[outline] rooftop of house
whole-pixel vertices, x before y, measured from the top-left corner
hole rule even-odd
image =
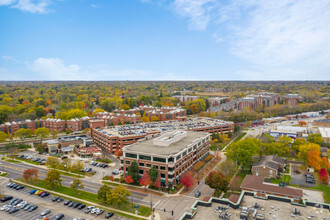
[[[253,166],[266,166],[274,169],[278,169],[280,163],[283,167],[285,163],[286,165],[286,160],[282,158],[278,157],[274,155],[269,155],[265,156],[262,156],[260,160],[254,163]]]
[[[203,138],[207,137],[209,134],[205,132],[178,131],[172,132],[167,132],[160,136],[156,138],[152,138],[126,146],[122,150],[125,151],[140,153],[146,153],[167,156],[176,154],[187,148],[190,144]],[[168,144],[162,144],[159,142],[166,142],[165,139],[170,140]],[[184,132],[184,136],[178,133],[176,132]],[[180,137],[176,139],[175,135]]]
[[[303,190],[289,187],[282,187],[275,185],[262,182],[264,181],[264,177],[260,176],[248,175],[247,174],[241,185],[241,189],[246,189],[262,191],[269,193],[279,194],[297,197],[302,198],[303,196]]]

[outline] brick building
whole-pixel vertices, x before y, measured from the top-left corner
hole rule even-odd
[[[91,118],[87,117],[82,117],[84,118],[80,118],[72,119],[67,121],[67,129],[70,129],[72,131],[81,131],[89,127],[89,119]]]
[[[185,103],[189,101],[193,101],[198,99],[200,97],[196,96],[191,96],[177,95],[178,96],[173,96],[170,98],[174,98],[178,101]]]
[[[270,107],[275,106],[275,105],[280,103],[280,97],[278,94],[274,93],[263,92],[255,95],[252,95],[245,97],[241,99],[240,100],[238,104],[238,110],[243,110],[247,108],[248,108],[251,110],[257,110],[255,109],[259,106]]]
[[[14,122],[7,122],[0,127],[0,131],[2,131],[8,134],[14,134],[18,129],[22,128],[29,129],[32,131],[33,131],[36,129],[41,127],[42,125],[38,120],[34,120],[32,121],[28,119],[24,121]]]
[[[302,98],[297,94],[288,94],[286,95],[285,96],[285,101],[286,105],[292,106],[296,106],[298,103]]]
[[[278,157],[274,155],[270,155],[268,156],[262,156],[260,160],[260,161],[255,162],[252,166],[252,167],[251,171],[253,175],[258,176],[262,176],[266,178],[275,178],[285,169],[286,165],[286,160],[282,158]]]
[[[293,201],[298,202],[303,198],[303,190],[289,187],[282,187],[275,185],[263,182],[265,178],[261,176],[247,175],[246,176],[242,183],[240,187],[243,190],[252,192],[256,192],[258,197],[268,198],[266,197],[272,195],[287,198],[291,198]]]
[[[42,127],[46,127],[47,128],[51,131],[56,130],[59,132],[65,131],[66,127],[66,121],[59,119],[48,118],[45,120],[40,121],[42,122]]]
[[[122,164],[125,174],[127,174],[128,168],[133,161],[136,161],[139,167],[139,175],[142,176],[144,172],[148,172],[153,166],[158,170],[162,186],[173,186],[179,184],[181,175],[193,167],[194,164],[200,160],[204,159],[209,153],[210,143],[210,134],[206,132],[194,132],[177,130],[175,131],[167,132],[155,138],[147,138],[136,143],[123,148]]]

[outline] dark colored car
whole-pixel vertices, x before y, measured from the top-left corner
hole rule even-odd
[[[68,205],[68,207],[71,207],[76,203],[71,201]]]
[[[81,210],[87,206],[85,204],[81,204],[78,208],[80,210]]]
[[[306,184],[307,183],[315,184],[315,180],[310,178],[307,178],[306,180]]]
[[[20,199],[17,199],[16,201],[11,204],[14,206],[15,206],[24,200]]]
[[[80,206],[82,204],[80,203],[75,203],[73,206],[73,208],[76,208]]]
[[[64,214],[61,213],[57,215],[51,220],[62,220],[60,219],[64,218]]]
[[[18,211],[19,211],[19,209],[15,207],[11,208],[8,212],[10,214],[14,213]]]
[[[195,197],[197,198],[200,197],[201,193],[202,192],[198,191],[195,193]]]
[[[30,209],[33,205],[34,204],[28,204],[28,205],[24,207],[25,212],[26,211]]]
[[[34,206],[30,207],[28,211],[31,212],[37,209],[39,207],[36,205],[32,205]]]
[[[64,201],[64,199],[60,197],[57,199],[58,204],[59,203],[63,201]]]
[[[105,215],[105,219],[106,217],[107,219],[113,216],[115,214],[113,213],[108,213]]]
[[[10,200],[13,199],[13,196],[6,196],[2,198],[1,199],[0,201],[2,202],[5,202]]]
[[[52,200],[52,202],[56,202],[59,198],[60,197],[53,197]]]
[[[46,192],[41,195],[42,198],[46,197],[50,195],[50,193]]]
[[[28,193],[33,194],[37,191],[37,189],[33,189]]]
[[[64,205],[67,205],[73,201],[69,200],[65,202],[64,201]]]
[[[19,199],[17,198],[12,199],[8,204],[11,205],[16,201]]]

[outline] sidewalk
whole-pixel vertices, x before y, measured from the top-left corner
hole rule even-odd
[[[71,199],[76,200],[80,202],[81,202],[93,205],[94,206],[100,207],[104,209],[108,209],[124,214],[132,216],[139,218],[146,219],[151,219],[151,215],[150,217],[146,217],[138,215],[128,212],[117,209],[110,207],[105,206],[95,203],[81,199],[64,194],[60,193],[50,190],[34,186],[20,181],[14,180],[11,181],[13,182],[25,185],[31,188],[33,188],[49,192],[53,194],[54,194]]]

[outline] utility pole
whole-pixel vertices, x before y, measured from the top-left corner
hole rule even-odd
[[[152,193],[151,196],[150,204],[151,212],[151,220],[154,220],[154,213],[153,206],[152,197]]]

